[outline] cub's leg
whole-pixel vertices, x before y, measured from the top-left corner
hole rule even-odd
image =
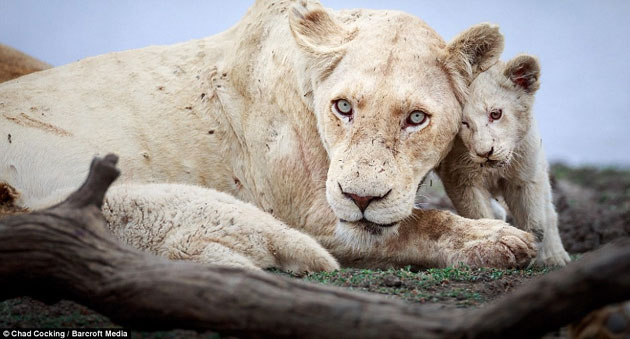
[[[550,265],[561,266],[568,264],[571,260],[569,255],[564,248],[558,229],[558,217],[552,201],[550,200],[547,205],[546,214],[549,226],[545,231],[545,235],[543,241],[542,248],[539,255],[539,263]]]
[[[270,215],[251,205],[238,200],[226,194],[209,189],[193,186],[169,184],[148,184],[144,185],[123,185],[112,187],[106,196],[103,212],[110,228],[117,237],[135,247],[174,259],[184,259],[208,263],[216,263],[261,268],[276,267],[298,273],[327,270],[333,270],[339,267],[335,259],[311,237],[287,226]]]
[[[469,158],[469,152],[458,135],[454,142],[453,147],[449,153],[439,166],[435,170],[443,184],[447,195],[452,202],[458,214],[464,217],[474,219],[494,218],[495,214],[490,202],[491,197],[490,193],[484,186],[484,179],[479,170],[479,165],[466,160],[464,160]]]
[[[519,186],[511,183],[507,185],[504,191],[504,197],[517,227],[533,233],[541,243],[538,257],[536,263],[542,265],[550,265],[563,266],[570,262],[570,258],[562,244],[558,229],[557,220],[557,214],[553,205],[550,185],[546,176],[539,176],[538,179]]]
[[[465,184],[452,183],[445,181],[444,184],[445,190],[448,196],[451,200],[458,214],[464,217],[472,219],[482,219],[484,218],[491,219],[495,218],[495,214],[491,205],[491,197],[488,191],[482,188],[473,185]]]
[[[507,213],[503,206],[494,198],[491,198],[490,201],[491,208],[493,212],[494,219],[498,219],[504,221],[508,220],[507,219]]]

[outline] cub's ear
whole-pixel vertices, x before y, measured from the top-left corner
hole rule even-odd
[[[329,14],[325,8],[318,4],[308,4],[303,0],[297,2],[292,8],[289,14],[290,29],[295,39],[299,46],[308,52],[319,55],[334,52],[354,38],[356,34],[356,30],[351,31],[336,21]]]
[[[504,74],[513,84],[529,93],[535,93],[539,88],[540,66],[538,60],[533,56],[525,54],[521,54],[506,63],[503,75]]]
[[[448,44],[445,55],[442,61],[445,69],[449,72],[455,86],[457,96],[460,102],[464,102],[468,87],[474,78],[481,72],[485,71],[497,62],[504,47],[504,37],[499,31],[499,26],[487,23],[483,23],[474,26],[461,33]]]

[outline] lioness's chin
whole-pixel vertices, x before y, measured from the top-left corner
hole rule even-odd
[[[377,223],[364,219],[357,221],[351,222],[341,219],[338,221],[342,224],[362,230],[374,235],[378,236],[383,234],[384,230],[390,229],[391,228],[398,227],[399,222],[395,222],[387,224],[381,224]]]
[[[362,220],[351,222],[343,220],[339,220],[335,232],[335,237],[346,245],[356,250],[365,249],[382,242],[398,234],[399,222],[388,224],[379,224],[363,219]]]

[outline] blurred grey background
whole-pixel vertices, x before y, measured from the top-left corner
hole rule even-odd
[[[361,7],[365,8],[402,10],[422,18],[447,40],[473,24],[486,21],[499,24],[506,38],[506,46],[503,58],[508,59],[522,51],[539,56],[542,67],[542,85],[537,97],[535,110],[547,155],[553,161],[562,161],[575,165],[583,164],[630,167],[630,64],[630,0],[577,1],[562,0],[552,1],[466,1],[342,0],[324,1],[324,5],[336,9]],[[157,0],[0,0],[0,43],[8,45],[56,66],[65,64],[89,56],[158,44],[169,44],[209,36],[224,30],[237,22],[250,6],[251,1]]]

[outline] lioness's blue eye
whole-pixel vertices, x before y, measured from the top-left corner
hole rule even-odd
[[[339,99],[334,102],[334,106],[336,111],[340,114],[343,115],[348,116],[352,114],[352,105],[347,100],[343,99]]]
[[[426,121],[427,117],[427,114],[421,111],[417,110],[410,113],[406,121],[407,125],[413,126],[417,126],[422,124]]]

